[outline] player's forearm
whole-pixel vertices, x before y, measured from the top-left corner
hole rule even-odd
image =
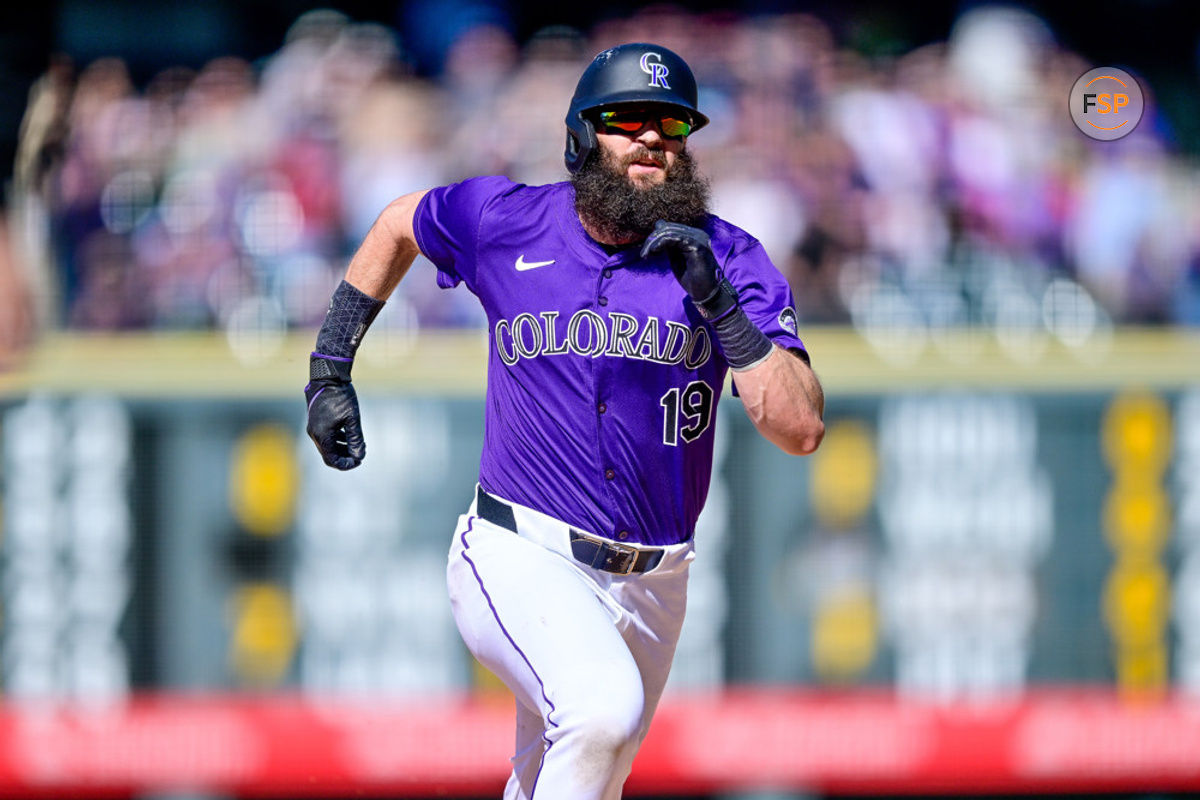
[[[413,219],[418,202],[426,192],[422,191],[402,196],[387,206],[368,232],[349,265],[344,279],[359,290],[379,300],[386,300],[403,278],[419,252],[413,228]]]
[[[423,192],[403,196],[394,201],[384,210],[368,232],[348,267],[345,278],[334,291],[323,323],[318,333],[310,371],[310,388],[327,379],[349,384],[353,360],[364,335],[419,252],[413,228],[413,215]]]
[[[776,346],[770,356],[763,362],[746,370],[732,373],[747,414],[763,436],[791,455],[805,455],[816,451],[824,435],[824,396],[818,379],[809,366],[796,356]]]

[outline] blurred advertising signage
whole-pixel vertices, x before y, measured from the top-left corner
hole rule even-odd
[[[839,693],[759,689],[677,694],[665,699],[628,783],[628,794],[725,792],[766,788],[855,793],[1200,790],[1200,702],[1180,697],[1152,702],[1123,699],[1102,690],[1035,691],[1012,703],[941,706],[900,700],[888,692]],[[351,792],[358,796],[419,795],[466,796],[501,791],[511,739],[511,700],[502,695],[478,699],[451,696],[385,703],[322,702],[279,697],[139,697],[121,705],[60,707],[10,706],[0,708],[0,794],[6,798],[97,797],[183,789],[235,794],[241,797],[310,797]]]

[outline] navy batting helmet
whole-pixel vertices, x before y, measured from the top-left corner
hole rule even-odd
[[[597,145],[595,128],[587,113],[603,107],[647,103],[663,104],[678,108],[691,119],[693,132],[708,123],[708,118],[697,110],[697,87],[695,79],[686,62],[677,54],[662,46],[648,43],[628,43],[603,51],[589,65],[579,80],[566,117],[567,135],[565,158],[567,169],[572,173],[577,172]]]

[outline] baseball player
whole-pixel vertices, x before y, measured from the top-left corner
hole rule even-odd
[[[569,106],[565,160],[572,180],[545,186],[522,186],[503,177],[480,177],[398,198],[384,210],[361,244],[333,298],[310,362],[307,429],[328,466],[351,470],[366,454],[350,369],[362,336],[419,251],[435,264],[440,287],[463,284],[481,300],[490,328],[485,428],[477,490],[452,539],[447,575],[453,615],[467,647],[517,696],[516,745],[505,799],[578,800],[618,798],[666,682],[684,616],[688,566],[693,557],[693,531],[709,488],[717,405],[727,371],[758,431],[790,454],[810,454],[823,438],[823,395],[797,331],[791,290],[754,237],[707,212],[708,190],[686,147],[687,137],[709,121],[697,108],[697,86],[687,63],[663,46],[633,42],[601,52],[585,70]]]

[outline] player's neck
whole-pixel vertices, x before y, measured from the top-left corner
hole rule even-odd
[[[579,215],[580,222],[586,234],[595,242],[606,248],[614,248],[619,249],[641,241],[646,237],[634,233],[627,233],[622,235],[602,233],[598,227],[593,225],[583,216]]]

